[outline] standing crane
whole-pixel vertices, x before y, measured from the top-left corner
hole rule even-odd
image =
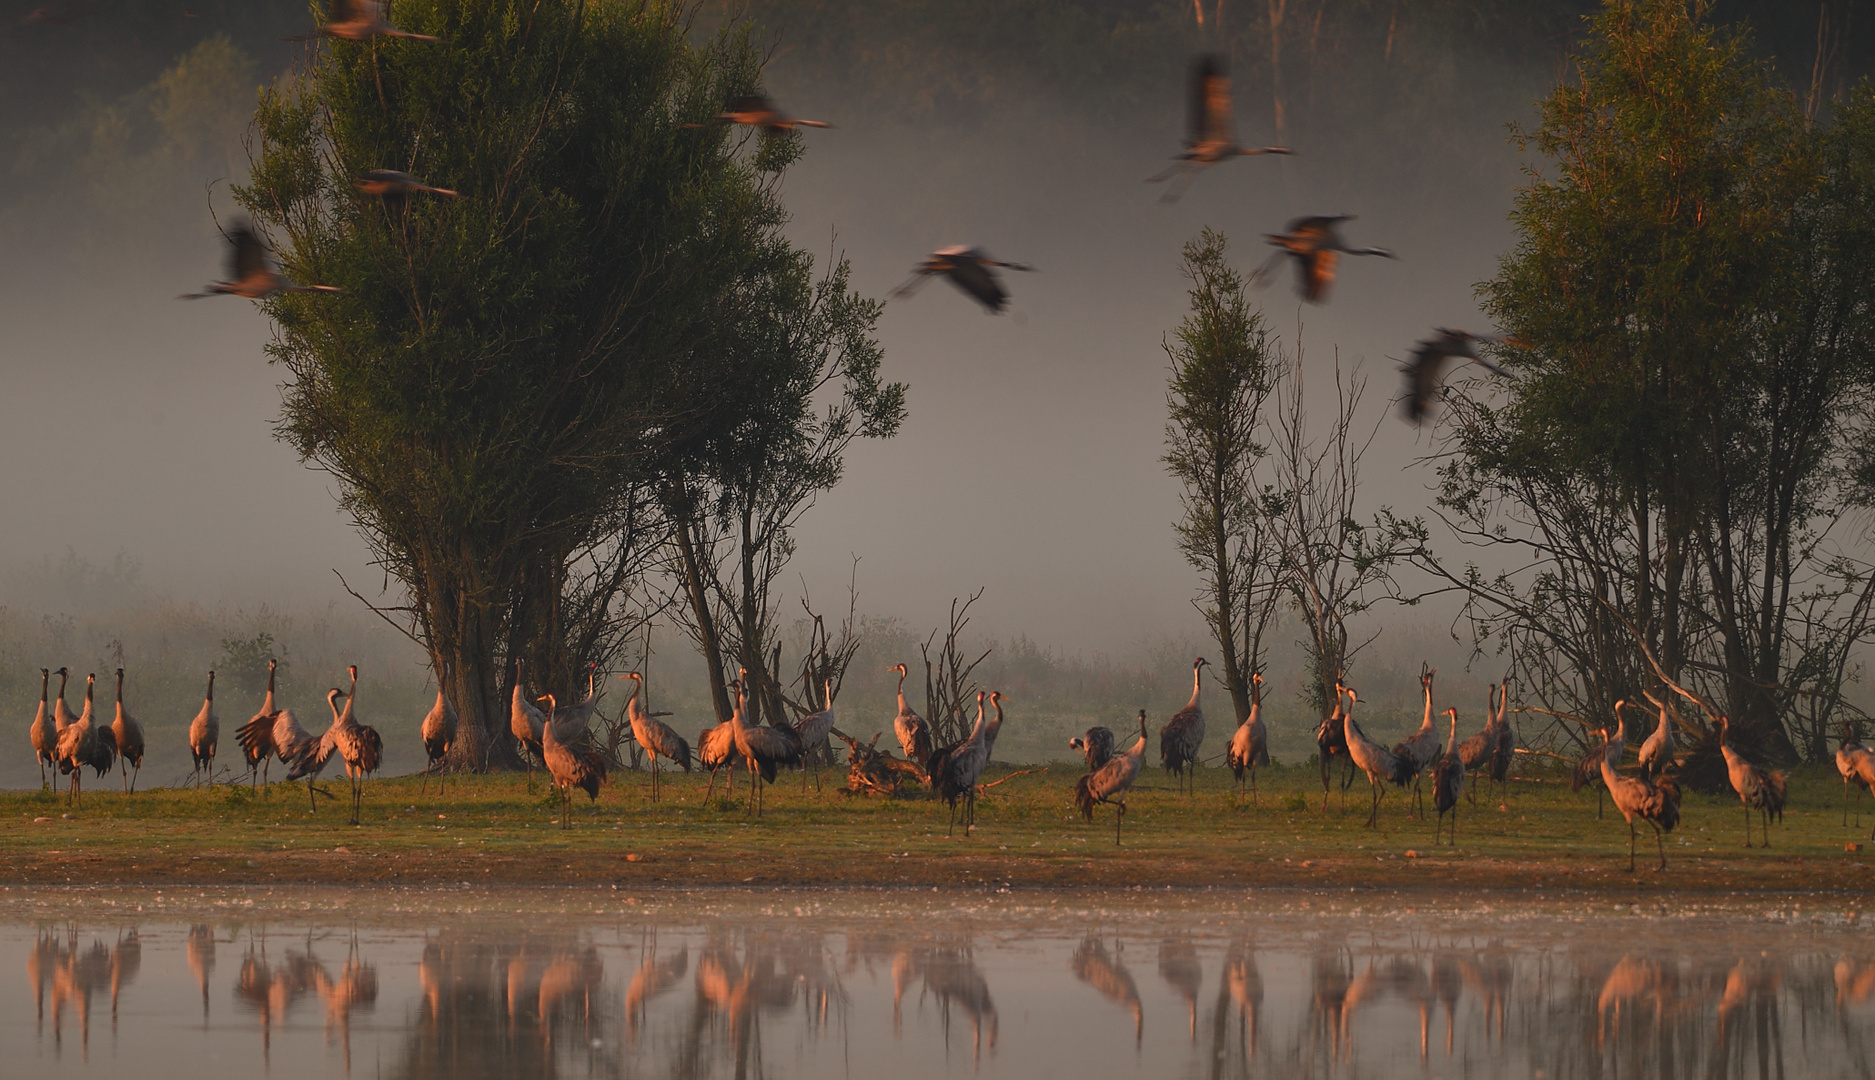
[[[1634,872],[1636,833],[1634,822],[1637,817],[1647,821],[1655,831],[1660,860],[1657,870],[1665,870],[1664,835],[1677,825],[1679,818],[1679,790],[1672,780],[1665,777],[1657,784],[1643,778],[1621,776],[1609,761],[1609,755],[1604,755],[1601,761],[1602,778],[1611,799],[1630,827],[1630,872]],[[1610,739],[1610,746],[1625,746],[1625,721],[1617,711],[1617,731]]]
[[[140,774],[141,762],[145,752],[145,734],[141,724],[124,709],[123,696],[124,669],[120,668],[115,669],[116,685],[115,717],[111,728],[123,775],[125,792],[134,791],[135,779],[132,773]]]
[[[313,738],[299,739],[289,733],[289,737],[297,748],[291,753],[282,755],[282,762],[291,765],[285,781],[290,782],[305,778],[308,784],[309,802],[316,813],[315,781],[331,760],[334,748],[333,730],[345,723],[350,705],[342,712],[336,703],[338,699],[346,696],[344,691],[335,687],[328,690],[326,697],[333,719],[324,736]]]
[[[898,672],[897,700],[898,710],[893,722],[894,730],[906,759],[911,762],[921,771],[926,770],[933,748],[929,725],[911,709],[906,700],[903,689],[908,672],[907,665],[900,663],[887,669]]]
[[[264,299],[280,292],[342,293],[343,289],[326,285],[299,285],[282,276],[271,264],[265,246],[249,224],[242,222],[233,226],[229,239],[231,244],[229,280],[210,283],[202,293],[184,294],[177,299],[193,300],[218,295],[231,295],[252,299]]]
[[[61,676],[61,684],[59,692],[54,702],[53,710],[55,733],[61,733],[77,720],[67,707],[65,699],[69,668],[63,666],[51,673]]]
[[[109,728],[101,728],[96,722],[94,712],[95,674],[87,674],[85,705],[79,717],[59,734],[56,750],[58,766],[61,772],[70,775],[68,802],[75,805],[82,799],[82,768],[90,766],[100,778],[107,774],[115,763],[115,743]]]
[[[1200,705],[1201,671],[1209,662],[1200,656],[1193,663],[1193,690],[1188,704],[1167,720],[1160,730],[1160,743],[1162,767],[1180,777],[1195,793],[1195,777],[1205,732],[1205,719]]]
[[[561,795],[562,809],[560,820],[563,829],[570,828],[572,789],[576,787],[588,792],[590,802],[596,802],[600,787],[606,776],[606,762],[597,749],[589,744],[570,746],[559,740],[552,724],[548,723],[542,727],[541,753],[543,762],[556,788]],[[548,714],[550,718],[555,709],[554,696],[550,692],[538,699],[548,702]]]
[[[1480,335],[1448,328],[1436,328],[1433,336],[1416,343],[1404,368],[1407,384],[1403,407],[1406,417],[1419,426],[1429,413],[1432,399],[1441,387],[1446,366],[1454,358],[1466,359],[1501,377],[1509,375],[1505,370],[1478,356],[1473,343],[1484,342],[1527,347],[1527,343],[1515,338],[1501,335]]]
[[[698,739],[697,756],[699,764],[710,771],[711,777],[704,802],[706,806],[712,794],[718,771],[725,766],[733,767],[736,754],[734,728],[728,720],[724,720],[701,732]]]
[[[1606,789],[1601,783],[1600,763],[1603,758],[1607,758],[1609,764],[1617,769],[1624,748],[1610,741],[1607,729],[1603,728],[1598,731],[1604,741],[1598,746],[1592,747],[1578,762],[1572,771],[1571,789],[1573,794],[1592,784],[1597,787],[1597,821],[1602,820]],[[1618,718],[1621,709],[1626,703],[1622,700],[1617,700],[1614,710]]]
[[[1496,721],[1497,717],[1496,684],[1491,684],[1488,688],[1487,720],[1483,730],[1459,744],[1458,750],[1467,770],[1475,772],[1490,765],[1494,757],[1497,743]],[[1469,797],[1472,804],[1476,803],[1474,786]]]
[[[1433,769],[1433,804],[1438,817],[1435,823],[1435,846],[1442,830],[1443,818],[1448,811],[1452,813],[1451,844],[1456,846],[1456,806],[1465,782],[1466,768],[1457,747],[1456,731],[1457,709],[1449,706],[1445,711],[1449,721],[1449,736],[1445,752],[1438,757]]]
[[[268,680],[261,707],[250,720],[237,729],[236,735],[243,748],[251,779],[258,777],[261,782],[266,782],[266,771],[276,755],[283,764],[289,763],[312,737],[298,723],[291,711],[275,708],[275,684],[278,662],[270,657]]]
[[[1112,758],[1114,746],[1114,732],[1105,726],[1090,727],[1083,735],[1069,739],[1069,748],[1084,752],[1087,772],[1092,772],[1102,767]]]
[[[189,727],[189,742],[195,775],[198,784],[205,773],[212,786],[213,780],[213,760],[217,751],[219,736],[219,720],[214,708],[213,695],[214,673],[212,669],[208,672],[204,703]]]
[[[1270,764],[1267,746],[1267,728],[1260,716],[1260,695],[1263,677],[1254,670],[1251,675],[1251,703],[1247,718],[1237,726],[1227,750],[1226,760],[1234,775],[1234,795],[1240,798],[1244,788],[1246,771],[1254,805],[1257,799],[1256,769]]]
[[[439,680],[437,698],[421,723],[419,733],[425,749],[427,760],[422,790],[427,792],[427,780],[432,771],[438,776],[440,793],[444,782],[446,758],[457,740],[459,729],[459,715],[447,696],[446,689],[451,671],[451,664],[445,660]]]
[[[581,701],[550,714],[557,726],[556,737],[564,743],[580,738],[588,732],[591,720],[597,709],[596,680],[596,662],[588,662],[588,695]]]
[[[888,294],[888,299],[903,299],[909,297],[934,275],[944,277],[953,285],[976,300],[991,314],[1000,314],[1006,307],[1009,296],[994,268],[1000,268],[1033,273],[1037,268],[1027,264],[996,260],[978,246],[950,246],[935,251],[914,267],[912,277]]]
[[[1146,715],[1143,709],[1138,714],[1139,737],[1133,747],[1110,760],[1098,770],[1083,774],[1076,782],[1076,800],[1086,820],[1092,821],[1095,807],[1103,802],[1117,805],[1116,826],[1116,846],[1120,845],[1121,828],[1126,810],[1125,796],[1137,779],[1148,742]]]
[[[1412,765],[1408,759],[1392,752],[1368,739],[1352,716],[1352,710],[1358,699],[1354,688],[1343,688],[1349,704],[1342,714],[1349,754],[1355,765],[1364,772],[1369,780],[1371,797],[1370,814],[1365,826],[1372,828],[1377,825],[1378,806],[1384,795],[1386,782],[1403,787],[1412,780]]]
[[[806,766],[810,760],[813,766],[816,791],[820,790],[819,757],[826,748],[828,739],[837,722],[837,716],[833,695],[833,681],[830,677],[824,680],[823,690],[824,709],[804,715],[794,723],[794,731],[803,748],[803,792],[806,788],[807,774]]]
[[[533,760],[526,756],[531,752],[534,758],[538,758],[541,752],[542,736],[541,729],[545,722],[545,716],[533,703],[533,698],[527,694],[524,672],[524,659],[517,657],[515,661],[516,677],[511,696],[511,733],[520,745],[524,760]]]
[[[1322,812],[1326,812],[1330,789],[1329,762],[1338,755],[1344,758],[1341,788],[1344,811],[1346,793],[1351,784],[1353,775],[1351,760],[1346,760],[1348,752],[1342,721],[1342,687],[1338,678],[1335,683],[1335,696],[1331,712],[1325,716],[1319,726],[1316,735],[1321,782],[1323,790]]]
[[[383,4],[378,0],[331,0],[328,17],[317,34],[290,37],[285,40],[302,41],[314,39],[322,35],[350,41],[364,42],[380,37],[400,38],[414,41],[434,43],[440,41],[438,37],[405,31],[387,22],[383,15]]]
[[[1303,298],[1311,303],[1324,303],[1335,280],[1339,254],[1396,258],[1392,251],[1382,248],[1350,248],[1338,232],[1339,223],[1354,219],[1349,215],[1327,215],[1297,218],[1288,223],[1284,234],[1266,234],[1266,242],[1281,249],[1264,269],[1286,255],[1294,260],[1298,273],[1298,286]]]
[[[1411,765],[1413,777],[1415,809],[1423,822],[1423,776],[1441,755],[1442,749],[1433,726],[1432,687],[1437,669],[1422,667],[1421,677],[1424,707],[1421,726],[1410,736],[1392,748],[1394,754],[1404,757]]]
[[[1165,204],[1175,203],[1200,170],[1236,156],[1285,155],[1292,153],[1289,148],[1276,146],[1250,148],[1239,146],[1234,133],[1232,95],[1224,58],[1206,53],[1194,60],[1189,85],[1189,135],[1183,152],[1175,156],[1173,165],[1145,181],[1151,184],[1176,179],[1160,201]]]
[[[689,774],[692,766],[692,751],[688,743],[669,726],[647,714],[639,703],[644,687],[644,680],[641,673],[633,671],[618,678],[633,681],[634,686],[626,704],[626,712],[632,735],[650,759],[652,774],[652,801],[657,801],[659,793],[659,757],[668,758]]]
[[[1649,780],[1655,780],[1673,763],[1676,745],[1669,712],[1665,702],[1644,691],[1644,696],[1658,707],[1658,721],[1655,731],[1643,743],[1639,751],[1639,762],[1642,775]]]
[[[1508,676],[1501,683],[1496,720],[1496,738],[1490,765],[1491,780],[1499,785],[1501,798],[1507,797],[1508,774],[1515,752],[1515,733],[1508,721],[1508,687],[1511,680]]]
[[[1768,826],[1773,815],[1781,822],[1787,798],[1787,784],[1785,773],[1765,770],[1746,760],[1732,749],[1729,743],[1729,718],[1721,713],[1716,719],[1720,735],[1719,742],[1731,784],[1744,806],[1746,829],[1746,847],[1750,849],[1750,814],[1755,807],[1761,814],[1765,847],[1769,847]]]
[[[744,759],[749,771],[751,788],[750,806],[758,815],[761,811],[762,791],[757,782],[772,783],[775,778],[778,765],[798,763],[801,751],[800,742],[792,730],[765,725],[749,725],[744,715],[744,691],[747,672],[743,667],[735,684],[735,707],[730,720],[737,753]]]
[[[1856,801],[1856,824],[1859,829],[1860,819],[1859,805],[1861,792],[1865,787],[1875,796],[1875,752],[1860,743],[1849,725],[1844,724],[1841,744],[1835,755],[1835,761],[1844,782],[1844,805],[1842,823],[1843,827],[1848,827],[1848,815],[1851,787],[1855,787]]]
[[[960,744],[935,752],[932,757],[929,768],[933,790],[948,803],[951,811],[947,837],[953,835],[959,799],[965,802],[966,835],[973,829],[976,785],[989,758],[989,749],[986,737],[985,692],[978,690],[977,695],[977,719],[971,732]]]
[[[987,697],[994,712],[994,716],[986,725],[985,736],[988,753],[993,756],[995,743],[1002,727],[1004,719],[1002,704],[1006,697],[1001,691],[991,691]]]
[[[49,669],[41,668],[42,690],[40,703],[29,730],[30,738],[41,773],[42,789],[48,786],[48,766],[56,767],[56,754],[58,733],[49,704]],[[1847,773],[1845,773],[1845,793],[1846,787]]]
[[[357,665],[348,665],[350,687],[342,715],[322,741],[322,745],[329,740],[332,752],[336,752],[342,760],[351,788],[351,825],[359,824],[363,788],[362,783],[378,770],[382,762],[382,739],[375,729],[358,721],[354,714],[357,680]]]

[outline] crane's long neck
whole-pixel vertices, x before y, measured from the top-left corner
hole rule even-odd
[[[1457,726],[1457,714],[1455,709],[1449,710],[1450,724],[1448,740],[1448,752],[1456,752],[1457,742],[1456,734]]]
[[[275,711],[274,707],[276,664],[270,660],[269,674],[262,711],[266,713],[271,713]]]
[[[59,701],[63,703],[66,695],[69,673],[61,670],[60,675],[61,681],[60,690],[58,696]]]
[[[1187,708],[1192,708],[1198,706],[1200,698],[1200,691],[1202,664],[1194,664],[1193,671],[1193,690]]]
[[[1424,703],[1424,710],[1421,728],[1422,732],[1431,730],[1433,721],[1432,692],[1432,680],[1428,678],[1423,681]]]
[[[834,707],[832,685],[833,680],[827,677],[824,682],[823,706],[825,710],[832,711]]]
[[[907,674],[905,671],[901,671],[897,691],[897,697],[898,711],[900,715],[904,715],[909,711],[907,705],[903,689]]]
[[[48,702],[49,680],[49,672],[42,670],[42,688],[41,705],[43,706]]]
[[[334,725],[340,721],[341,713],[337,703],[337,699],[341,694],[335,689],[328,692],[327,698],[329,707],[332,713]]]
[[[122,669],[119,669],[116,673],[116,679],[115,700],[121,708],[124,677]]]
[[[213,702],[214,673],[211,671],[208,675],[205,696],[205,702]]]

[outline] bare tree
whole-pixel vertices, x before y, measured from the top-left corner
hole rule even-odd
[[[934,661],[931,649],[941,630],[935,629],[920,646],[925,672],[925,720],[931,725],[932,743],[935,747],[958,743],[968,735],[974,718],[966,718],[965,703],[973,698],[978,687],[972,676],[974,669],[994,651],[987,648],[973,660],[967,660],[960,647],[960,639],[969,621],[968,610],[983,595],[984,589],[980,588],[961,602],[954,598],[951,604],[948,625],[942,629],[943,637]]]

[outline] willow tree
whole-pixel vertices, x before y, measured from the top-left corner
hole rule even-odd
[[[516,656],[535,660],[534,684],[566,690],[617,612],[651,536],[645,515],[654,466],[671,443],[721,421],[705,390],[733,378],[733,351],[720,348],[729,297],[785,219],[762,160],[737,155],[721,129],[701,123],[729,97],[755,89],[760,64],[744,30],[694,44],[683,7],[665,0],[403,0],[397,23],[442,41],[323,42],[292,77],[262,94],[251,183],[238,196],[273,240],[289,275],[343,286],[344,296],[285,295],[267,302],[278,329],[269,352],[289,371],[279,432],[306,460],[336,477],[341,500],[409,604],[387,609],[451,671],[450,690],[465,722],[458,763],[479,766],[508,757],[506,696]],[[463,198],[373,199],[359,194],[352,179],[372,168],[402,169]]]

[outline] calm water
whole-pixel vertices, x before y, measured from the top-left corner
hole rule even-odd
[[[1875,917],[1816,898],[1623,904],[1607,898],[1460,905],[1411,897],[1255,893],[989,893],[392,891],[0,891],[0,1076],[676,1077],[1871,1077],[1875,1062]]]

